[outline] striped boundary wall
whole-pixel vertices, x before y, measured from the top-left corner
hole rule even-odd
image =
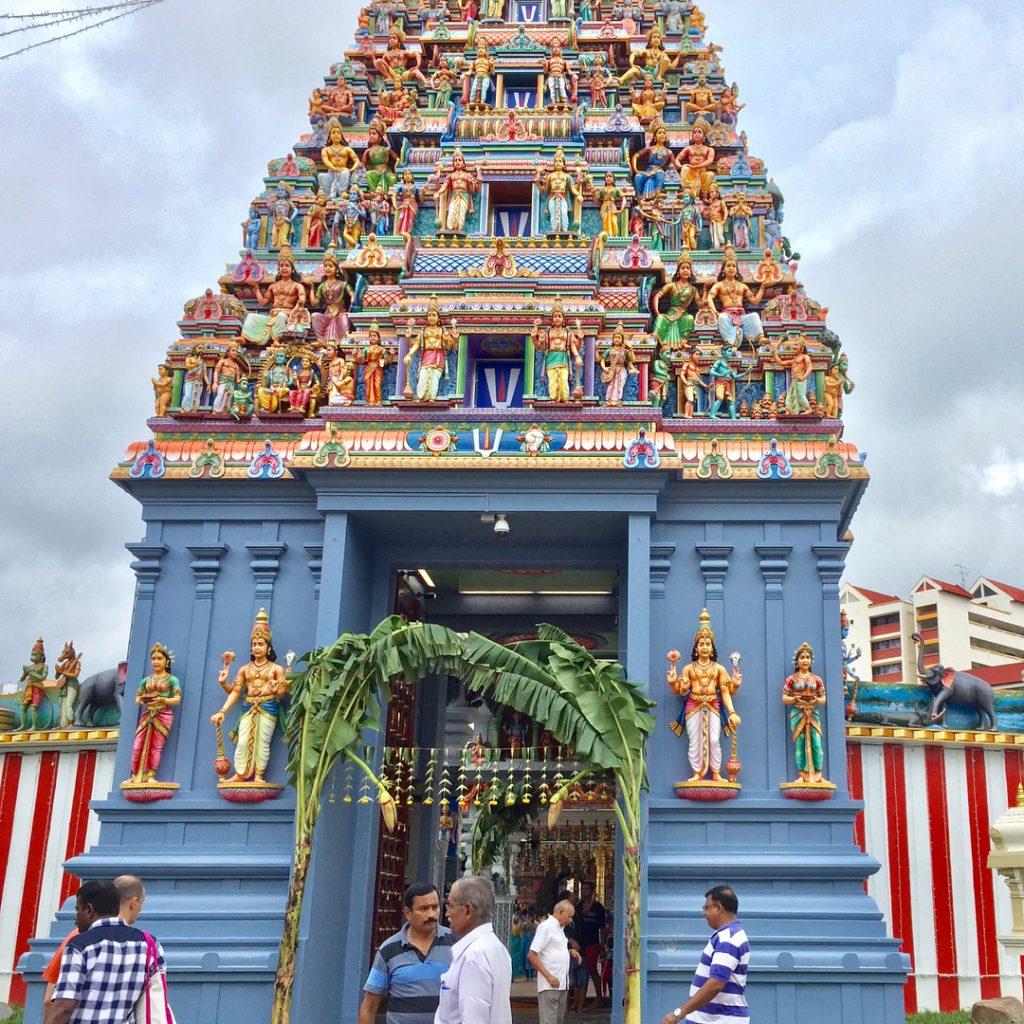
[[[855,841],[882,865],[866,886],[910,957],[913,971],[904,990],[907,1013],[928,1009],[955,1010],[999,994],[1024,996],[1021,975],[1024,959],[1006,955],[997,938],[1012,931],[1009,896],[1004,881],[985,865],[990,848],[989,825],[1014,804],[1018,784],[1024,781],[1024,735],[948,733],[848,725],[847,761],[851,795],[866,802],[855,824]],[[104,741],[91,744],[0,746],[0,878],[4,879],[0,908],[0,1001],[23,1002],[25,987],[14,968],[32,936],[47,933],[57,908],[77,890],[78,880],[63,870],[63,863],[97,841],[98,823],[88,804],[107,795],[112,787],[116,733],[112,730]]]

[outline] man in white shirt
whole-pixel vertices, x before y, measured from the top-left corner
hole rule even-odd
[[[538,1001],[538,1024],[562,1024],[567,1005],[570,956],[580,963],[581,953],[575,949],[570,950],[564,929],[573,918],[575,909],[571,900],[563,900],[556,904],[551,914],[539,924],[528,953],[528,959],[537,971]]]
[[[450,927],[457,940],[452,949],[452,965],[441,978],[440,1000],[433,1024],[512,1024],[510,997],[512,974],[511,956],[491,926],[495,894],[490,882],[477,876],[459,879],[453,886],[447,900]]]

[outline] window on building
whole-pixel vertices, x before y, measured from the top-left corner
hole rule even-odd
[[[887,625],[898,624],[900,620],[899,613],[892,613],[890,614],[884,615],[871,618],[871,626],[874,627]]]
[[[871,646],[872,652],[876,652],[888,650],[901,647],[901,642],[900,638],[889,638],[878,641],[872,641]]]
[[[1024,648],[1017,646],[1016,647],[988,640],[984,640],[976,637],[970,637],[970,645],[973,649],[989,651],[1004,655],[1015,660],[1020,660],[1024,659]]]
[[[979,584],[973,592],[973,597],[977,599],[991,597],[996,595],[995,591],[983,584]]]
[[[872,667],[872,676],[874,680],[883,679],[888,679],[892,682],[891,677],[897,676],[901,676],[902,666],[898,663],[876,666]]]
[[[973,624],[987,627],[1004,632],[1024,637],[1024,626],[1014,624],[1010,622],[975,613],[968,613],[968,621]]]

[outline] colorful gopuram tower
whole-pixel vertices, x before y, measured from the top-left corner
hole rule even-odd
[[[691,0],[374,0],[360,15],[356,39],[309,99],[310,128],[285,156],[270,160],[264,190],[250,202],[239,254],[204,295],[189,300],[155,382],[156,414],[112,476],[142,504],[146,536],[129,546],[138,580],[128,679],[142,679],[157,640],[173,650],[182,694],[155,777],[178,786],[145,803],[147,774],[133,765],[131,729],[121,735],[117,779],[139,779],[100,804],[101,840],[74,864],[84,877],[136,872],[148,883],[147,921],[166,946],[178,1019],[210,1024],[268,1020],[292,854],[292,809],[280,734],[242,730],[232,783],[218,718],[235,672],[228,654],[252,639],[254,655],[238,695],[273,704],[256,649],[302,652],[371,626],[395,610],[395,573],[412,567],[489,572],[607,571],[615,577],[617,656],[658,704],[649,755],[642,919],[644,1018],[656,1019],[678,1004],[708,934],[699,908],[711,884],[733,884],[754,950],[748,991],[755,1020],[768,1024],[806,1015],[838,1024],[901,1022],[905,960],[863,884],[876,865],[856,847],[846,776],[838,590],[853,514],[868,479],[855,446],[843,438],[842,401],[854,386],[823,307],[804,294],[783,225],[783,197],[747,144],[738,96]],[[376,903],[396,895],[381,879],[375,808],[339,804],[322,814],[307,889],[292,1020],[355,1022]],[[802,726],[781,696],[801,644],[811,645],[827,702],[811,700]],[[735,692],[698,659],[697,627],[721,652],[739,651],[743,682]],[[43,958],[68,926],[67,910],[23,963],[35,994]],[[444,699],[409,728],[443,742]],[[695,651],[690,683],[665,682],[689,654]],[[713,720],[731,701],[743,724]]]

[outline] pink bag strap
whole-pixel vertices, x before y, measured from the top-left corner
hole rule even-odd
[[[151,1000],[149,986],[151,977],[155,974],[158,968],[158,959],[156,943],[154,938],[151,934],[140,930],[146,943],[145,995],[145,1007],[146,1015],[145,1024],[151,1024]],[[164,980],[163,986],[165,1005],[167,1001],[166,994],[166,984]]]

